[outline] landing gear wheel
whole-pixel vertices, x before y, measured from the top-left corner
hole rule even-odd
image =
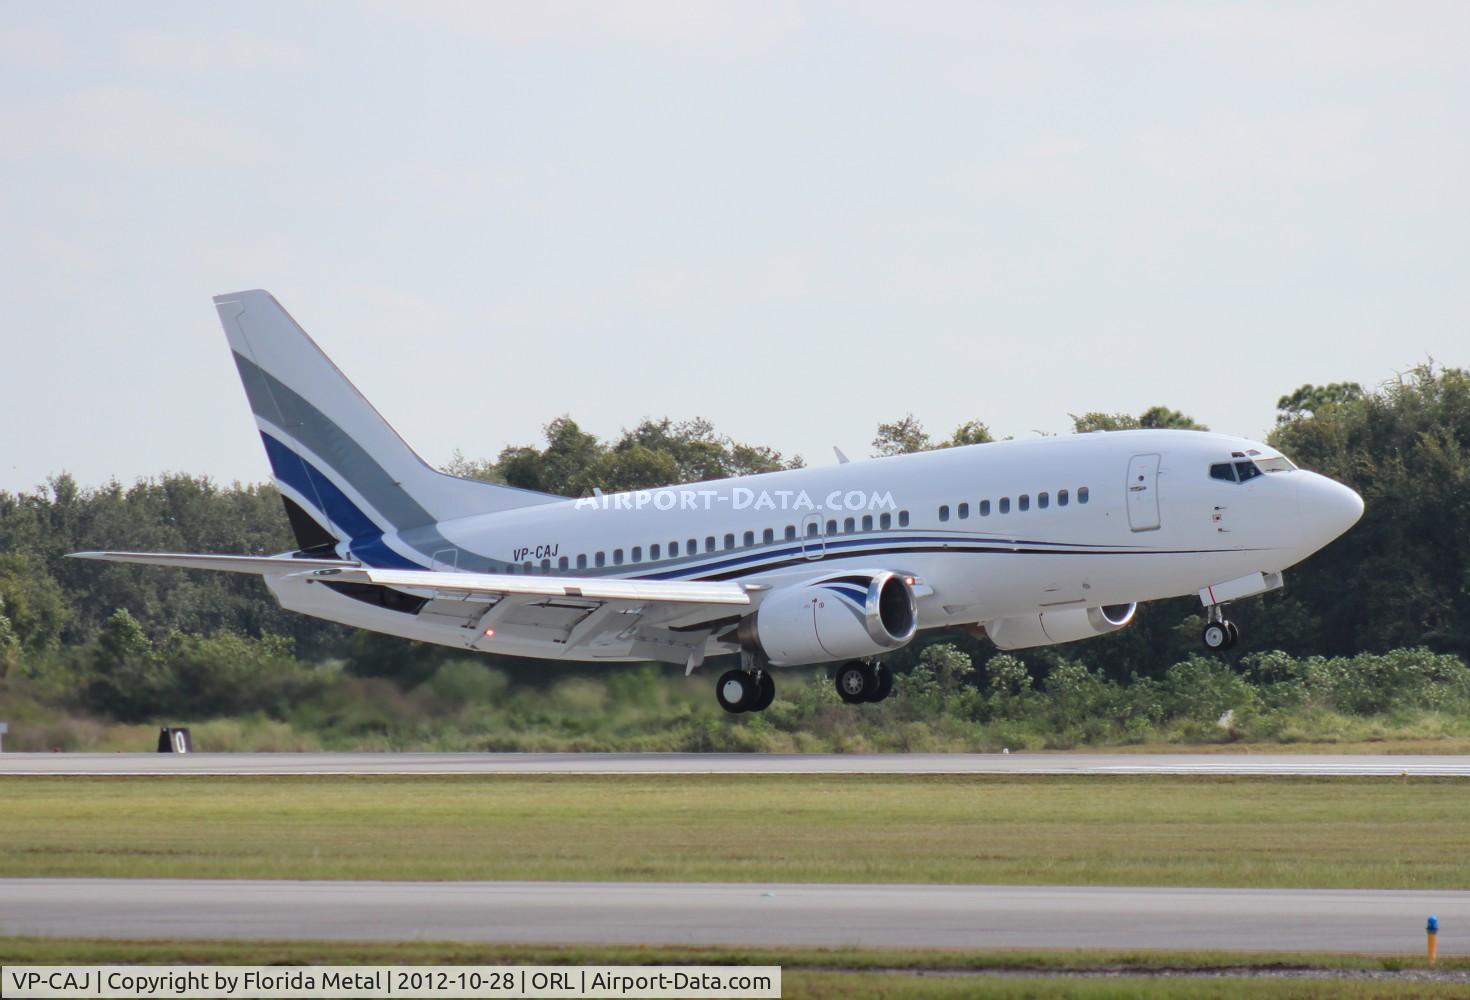
[[[732,714],[738,714],[750,710],[759,691],[758,684],[754,676],[740,669],[732,669],[723,674],[716,683],[716,695],[721,708]]]
[[[1204,646],[1211,651],[1221,651],[1228,648],[1230,644],[1230,632],[1225,621],[1210,621],[1204,628],[1202,634],[1202,641]]]
[[[878,679],[870,666],[860,661],[848,661],[839,666],[834,678],[839,697],[847,704],[856,704],[868,701],[872,692],[877,689]]]
[[[747,710],[756,712],[763,711],[771,705],[774,699],[776,692],[774,680],[769,670],[762,670],[759,676],[754,702]]]
[[[867,700],[876,703],[884,700],[892,693],[894,678],[892,670],[885,665],[879,664],[873,668],[876,675],[876,682],[875,689]]]
[[[1233,621],[1227,621],[1224,623],[1229,634],[1228,642],[1225,648],[1230,649],[1235,647],[1239,640],[1239,630]]]

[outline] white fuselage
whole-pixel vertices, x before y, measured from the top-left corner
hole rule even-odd
[[[465,571],[657,579],[728,580],[779,586],[843,570],[888,570],[916,578],[920,629],[994,621],[1064,608],[1119,605],[1184,595],[1253,573],[1276,573],[1300,561],[1348,529],[1362,510],[1357,494],[1325,477],[1287,467],[1238,482],[1211,477],[1211,465],[1280,459],[1272,448],[1243,439],[1202,431],[1129,431],[1003,442],[533,506],[452,520],[382,541],[406,565]],[[567,648],[536,626],[504,622],[489,637],[431,606],[416,615],[379,607],[288,577],[266,578],[284,607],[351,625],[425,641],[522,656],[562,657]],[[570,655],[600,659],[630,659],[632,642],[612,636]],[[735,650],[711,636],[708,655]]]

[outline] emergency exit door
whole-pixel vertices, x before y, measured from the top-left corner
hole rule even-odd
[[[1127,484],[1127,510],[1131,529],[1136,532],[1156,530],[1160,528],[1160,514],[1157,485],[1160,455],[1156,454],[1134,455],[1129,462]]]

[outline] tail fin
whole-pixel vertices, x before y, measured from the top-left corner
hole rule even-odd
[[[254,290],[215,296],[215,302],[295,532],[302,549],[328,548],[341,541],[364,543],[391,532],[403,533],[441,521],[547,503],[560,497],[450,476],[433,469],[417,456],[267,291]]]

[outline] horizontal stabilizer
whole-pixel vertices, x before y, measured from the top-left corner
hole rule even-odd
[[[327,569],[311,574],[311,579],[369,583],[391,587],[459,594],[505,594],[577,598],[601,601],[639,601],[653,603],[731,605],[748,606],[752,602],[745,586],[732,582],[632,580],[610,578],[550,577],[386,569],[354,566],[350,569]]]
[[[330,559],[295,558],[288,556],[261,556],[109,551],[72,552],[68,557],[104,561],[189,569],[201,569],[261,575],[282,575],[328,569],[355,569],[360,565],[355,562]]]

